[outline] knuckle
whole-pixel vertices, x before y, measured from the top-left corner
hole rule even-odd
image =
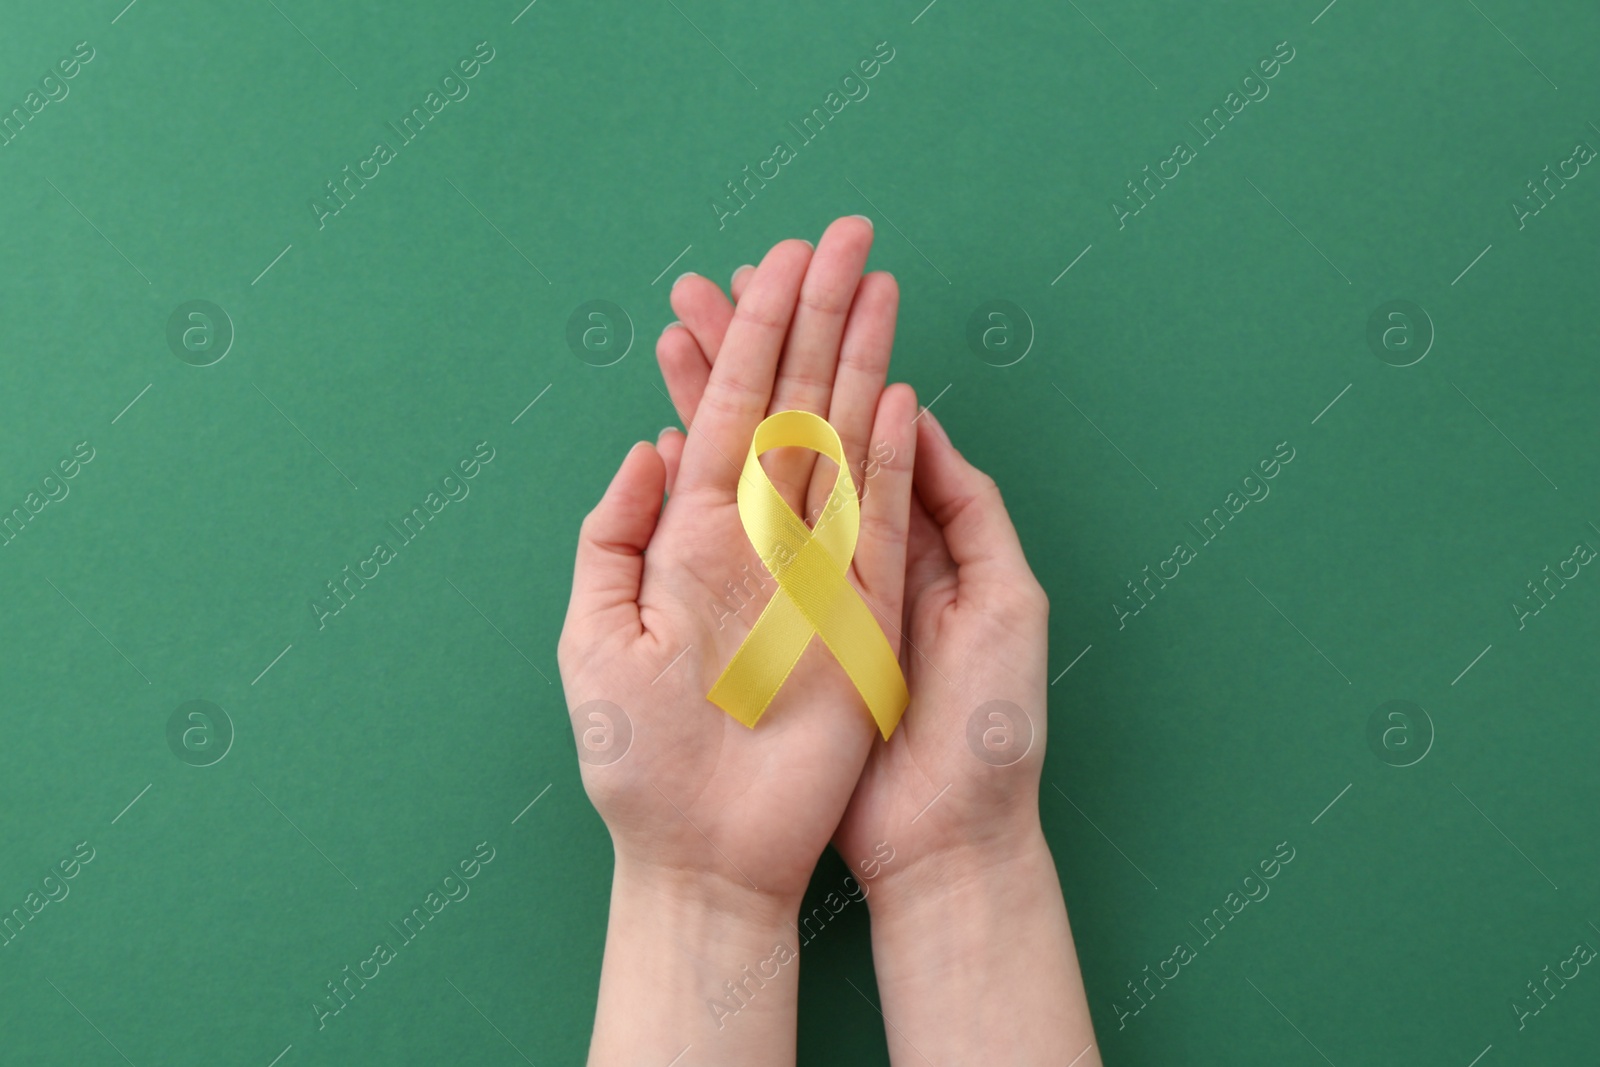
[[[848,309],[853,292],[842,286],[815,283],[802,286],[799,301],[800,307],[831,317],[842,317]]]
[[[841,343],[839,354],[840,369],[858,373],[868,373],[873,371],[879,358],[864,344],[852,341]]]
[[[972,521],[976,518],[1004,510],[1004,504],[999,487],[992,477],[978,471],[974,484],[953,499],[946,501],[934,517],[940,526],[947,526],[961,518],[965,521]]]
[[[874,472],[889,471],[900,473],[909,473],[908,455],[905,449],[896,449],[886,438],[871,445],[870,461]]]
[[[702,397],[696,419],[701,420],[708,411],[718,419],[742,418],[756,401],[761,400],[756,389],[738,379],[729,377],[722,380],[706,390]]]
[[[860,522],[862,533],[872,540],[885,543],[896,542],[904,537],[904,525],[895,518],[878,508],[863,509]]]
[[[734,323],[743,323],[767,331],[782,331],[788,326],[788,316],[780,311],[772,309],[752,300],[745,300],[736,305],[733,317]]]
[[[831,377],[825,378],[811,369],[785,369],[778,385],[779,400],[786,406],[793,407],[798,406],[810,411],[825,407],[824,403],[832,393],[833,382]]]

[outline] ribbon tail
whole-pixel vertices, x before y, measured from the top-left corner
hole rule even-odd
[[[909,703],[909,694],[896,657],[879,625],[855,589],[841,579],[842,588],[830,607],[829,620],[816,630],[864,700],[884,740],[889,740]]]
[[[866,704],[885,741],[891,736],[909,700],[902,672],[884,633],[859,592],[846,579],[839,564],[815,538],[806,544],[794,561],[777,576],[781,592],[789,598],[835,657]]]
[[[809,642],[814,627],[796,605],[781,592],[773,596],[707,695],[710,701],[745,726],[753,728],[790,675]]]

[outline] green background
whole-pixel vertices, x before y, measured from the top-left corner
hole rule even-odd
[[[7,8],[0,40],[0,113],[85,39],[96,56],[1,152],[5,331],[0,373],[0,513],[10,514],[81,441],[95,456],[0,552],[5,724],[0,782],[0,913],[10,913],[84,840],[95,857],[0,953],[0,1061],[23,1064],[575,1063],[586,1049],[604,933],[610,844],[582,791],[554,659],[577,526],[629,444],[674,421],[652,354],[673,276],[691,269],[721,280],[778,241],[859,211],[878,222],[871,268],[893,270],[903,291],[895,368],[1004,490],[1052,607],[1051,731],[1042,800],[1107,1064],[1592,1064],[1600,1037],[1600,977],[1587,970],[1519,1031],[1511,1001],[1583,940],[1600,947],[1596,675],[1600,580],[1587,567],[1521,628],[1511,603],[1600,532],[1595,299],[1600,172],[1588,165],[1520,228],[1511,202],[1582,140],[1600,146],[1599,13],[1575,1],[1106,3],[826,2],[790,7],[707,1],[410,4],[73,0]],[[871,976],[865,908],[851,907],[805,952],[801,1062],[885,1062]],[[483,440],[496,457],[367,590],[320,630],[308,605]],[[307,204],[483,40],[496,58],[323,229]],[[495,860],[320,1033],[308,1004],[485,840]],[[821,135],[721,227],[711,203],[883,40],[895,56]],[[1283,841],[1296,851],[1271,887],[1126,1025],[1128,990]],[[197,368],[167,344],[168,317],[193,299],[221,306],[236,336],[224,359]],[[191,699],[224,708],[234,735],[222,761],[191,767],[167,743],[168,719]],[[1296,457],[1210,546],[1189,531],[1283,441]],[[1211,145],[1190,130],[1283,40],[1296,55]],[[1198,155],[1121,228],[1112,203],[1181,139]],[[1367,342],[1368,317],[1394,299],[1424,308],[1401,326],[1427,355],[1411,366]],[[588,300],[613,301],[615,362],[567,345],[567,320]],[[1183,539],[1198,557],[1120,625],[1115,604]],[[997,298],[1017,305],[997,353],[967,343],[973,312]],[[1368,723],[1390,699],[1425,708],[1376,747]],[[825,893],[845,872],[830,855],[813,885]]]

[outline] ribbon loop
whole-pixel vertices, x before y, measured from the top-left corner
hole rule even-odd
[[[825,419],[805,411],[782,411],[769,416],[756,428],[737,491],[740,518],[750,542],[779,587],[710,691],[707,698],[743,724],[753,727],[789,676],[813,634],[820,637],[860,693],[885,740],[891,735],[910,699],[896,657],[868,607],[846,578],[860,533],[859,503],[839,436]],[[785,446],[803,447],[834,460],[839,472],[815,528],[807,527],[783,499],[758,461],[763,452]]]

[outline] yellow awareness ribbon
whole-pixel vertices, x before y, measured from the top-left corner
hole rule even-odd
[[[770,415],[757,426],[741,476],[737,496],[739,515],[749,539],[779,587],[708,694],[708,699],[744,725],[753,727],[787,679],[814,634],[820,637],[862,696],[884,739],[890,738],[910,698],[896,656],[870,610],[846,577],[857,543],[860,522],[859,505],[840,437],[826,420],[809,412],[790,410]],[[839,473],[814,529],[808,528],[783,499],[758,460],[763,451],[788,446],[806,448],[834,460]]]

